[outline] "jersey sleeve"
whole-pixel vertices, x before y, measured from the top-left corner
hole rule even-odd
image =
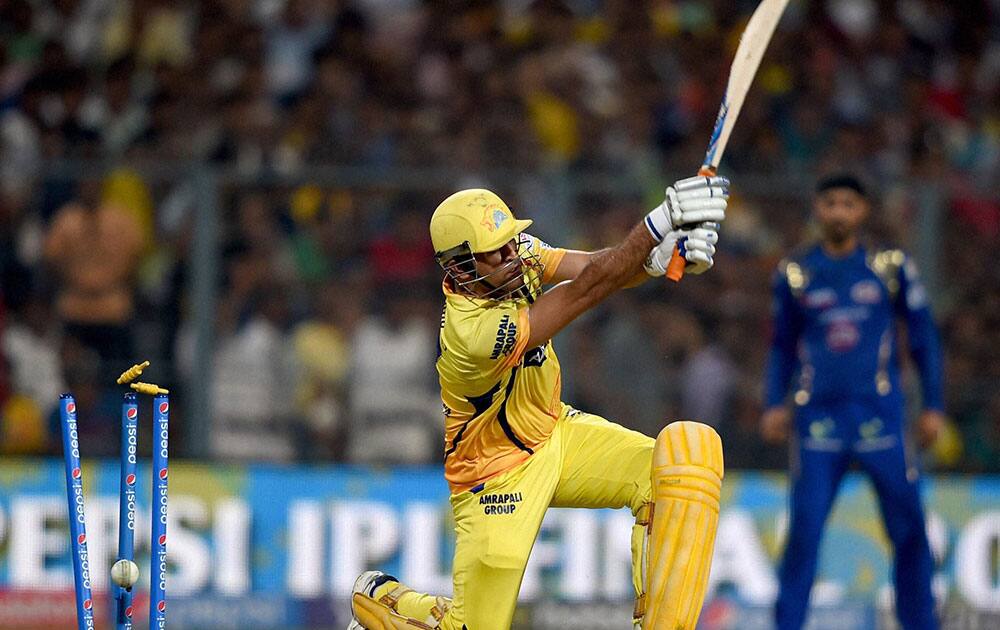
[[[530,253],[537,255],[543,267],[542,282],[545,284],[550,283],[563,259],[567,251],[566,249],[553,247],[540,239],[529,234],[523,234],[528,240],[528,248]]]
[[[520,362],[526,347],[530,332],[527,306],[519,306],[512,302],[480,311],[468,327],[465,347],[469,360],[484,372],[492,372],[496,370],[506,370]]]
[[[773,282],[773,314],[771,342],[767,362],[765,380],[765,403],[767,407],[779,406],[784,402],[791,378],[798,366],[797,351],[798,340],[801,330],[801,320],[798,314],[798,306],[790,288],[787,275],[783,269],[779,268]]]
[[[899,289],[896,299],[896,312],[906,320],[910,351],[920,376],[924,409],[943,410],[942,360],[940,342],[937,329],[933,319],[926,290],[919,276],[916,266],[908,255],[899,269]]]

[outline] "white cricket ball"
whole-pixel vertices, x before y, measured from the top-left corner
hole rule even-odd
[[[129,589],[138,581],[139,575],[139,569],[136,563],[130,560],[122,559],[114,563],[111,569],[111,579],[117,585],[123,588]]]

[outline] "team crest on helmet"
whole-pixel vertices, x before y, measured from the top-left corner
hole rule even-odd
[[[495,229],[499,229],[500,225],[507,219],[507,215],[502,210],[498,209],[493,211],[493,221]]]
[[[503,210],[495,206],[488,206],[484,211],[483,218],[481,223],[488,231],[492,233],[500,227],[509,217]]]

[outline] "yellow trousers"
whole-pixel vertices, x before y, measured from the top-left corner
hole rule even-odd
[[[507,630],[510,626],[526,564],[547,507],[621,508],[628,506],[634,513],[651,498],[650,476],[654,439],[595,416],[567,408],[553,430],[551,438],[521,465],[486,482],[483,487],[453,495],[451,500],[456,522],[456,546],[453,571],[454,592],[452,606],[439,626],[447,630]],[[416,616],[417,611],[400,610],[402,614]]]

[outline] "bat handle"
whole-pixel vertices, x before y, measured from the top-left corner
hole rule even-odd
[[[667,266],[666,277],[675,282],[679,282],[683,277],[686,264],[686,260],[681,256],[679,248],[676,244],[671,259]],[[716,167],[709,165],[703,165],[698,172],[699,176],[711,177],[716,175],[717,171]]]

